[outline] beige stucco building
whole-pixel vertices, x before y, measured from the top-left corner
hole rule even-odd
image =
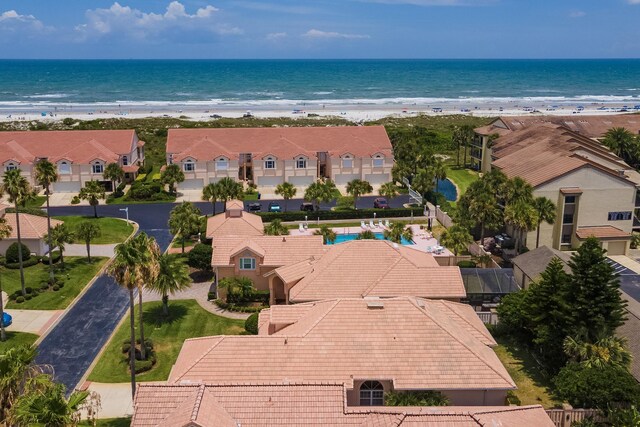
[[[181,190],[200,189],[205,185],[227,177],[240,181],[251,182],[268,191],[281,183],[288,182],[301,189],[321,178],[332,179],[339,187],[354,179],[368,180],[374,187],[390,181],[393,158],[391,143],[383,126],[347,126],[339,127],[244,128],[169,129],[167,144],[167,164],[180,164],[186,180],[178,185]]]
[[[45,158],[57,166],[58,181],[52,185],[52,192],[79,192],[87,181],[101,181],[110,190],[112,183],[104,179],[103,172],[108,163],[118,163],[126,173],[125,179],[133,179],[139,167],[144,161],[144,141],[139,140],[135,130],[76,130],[72,131],[22,131],[0,132],[0,162],[3,172],[12,169],[20,169],[31,185],[35,187],[34,172],[35,162]]]
[[[21,242],[29,249],[30,253],[40,256],[47,254],[50,251],[45,237],[48,232],[46,217],[39,216],[23,213],[18,214],[20,224],[21,238]],[[17,225],[15,213],[6,213],[6,210],[9,206],[0,203],[0,217],[4,217],[7,224],[11,229],[10,235],[0,241],[0,254],[4,255],[9,246],[18,241]],[[61,220],[51,219],[51,228],[63,223]]]

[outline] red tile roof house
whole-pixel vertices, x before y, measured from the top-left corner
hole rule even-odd
[[[258,336],[215,336],[186,340],[168,379],[168,384],[256,385],[276,382],[292,384],[314,382],[345,384],[347,406],[382,405],[384,392],[408,390],[436,390],[445,394],[453,405],[492,406],[504,404],[507,392],[517,387],[491,348],[496,343],[470,306],[458,303],[402,297],[389,299],[342,299],[288,306],[274,306],[261,313]]]
[[[129,179],[135,178],[139,165],[144,162],[144,142],[139,140],[135,130],[76,130],[72,131],[22,131],[0,132],[0,163],[4,171],[19,168],[32,185],[36,187],[33,170],[36,162],[41,159],[47,159],[58,167],[59,180],[52,185],[52,192],[79,192],[84,183],[92,180],[103,181],[109,190],[112,182],[104,180],[102,173],[108,163],[117,163],[122,166]]]
[[[21,242],[29,248],[30,252],[40,256],[45,255],[48,251],[48,245],[45,238],[48,232],[46,217],[37,216],[20,212],[19,216],[21,231]],[[12,231],[9,237],[0,240],[0,254],[4,255],[9,246],[17,241],[17,229],[15,213],[4,213],[9,206],[0,203],[0,216],[5,218]],[[51,226],[54,227],[59,224],[62,224],[62,221],[51,219]]]
[[[160,385],[142,384],[138,386],[134,406],[134,414],[131,427],[253,427],[276,426],[280,427],[311,426],[444,427],[475,427],[490,426],[513,427],[554,427],[553,423],[541,406],[500,407],[350,407],[346,405],[344,385],[324,383],[283,384],[274,383],[258,385]]]
[[[299,259],[302,253],[298,254],[299,263],[292,258],[288,263],[265,274],[268,278],[272,305],[276,303],[296,303],[322,300],[329,298],[348,298],[414,296],[431,299],[445,299],[458,302],[467,296],[459,267],[440,266],[431,254],[383,240],[355,240],[325,247],[325,253],[318,256]]]
[[[391,143],[383,126],[337,127],[243,128],[205,129],[169,129],[167,143],[167,163],[180,165],[185,174],[185,180],[178,188],[184,190],[196,190],[211,182],[215,182],[224,177],[230,177],[236,180],[253,182],[264,191],[272,191],[277,184],[288,182],[302,189],[320,178],[330,178],[339,186],[344,186],[350,181],[357,178],[369,181],[374,186],[390,181],[393,156]]]

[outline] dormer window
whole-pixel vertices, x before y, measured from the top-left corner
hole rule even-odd
[[[384,406],[384,388],[379,381],[364,381],[360,387],[360,406]]]
[[[7,171],[18,169],[18,167],[15,163],[11,162],[12,163],[7,164],[5,168],[6,172]]]
[[[307,159],[301,156],[296,159],[296,169],[306,169],[307,165]]]
[[[128,165],[128,157],[126,156],[122,156],[122,165],[124,166]]]
[[[383,167],[384,165],[384,158],[380,155],[376,155],[373,159],[373,167]]]
[[[92,164],[92,173],[95,174],[102,174],[104,170],[104,165],[101,163],[97,161],[96,162]]]
[[[195,163],[191,160],[186,160],[183,164],[183,170],[186,172],[193,172],[195,169]]]
[[[229,160],[223,157],[219,157],[221,158],[216,159],[215,163],[216,167],[216,170],[228,170],[229,164]]]
[[[239,259],[239,266],[240,270],[255,270],[256,268],[256,259],[252,257],[244,257]]]
[[[353,166],[353,159],[348,155],[347,155],[343,157],[342,162],[342,167],[345,168],[352,168]]]
[[[71,172],[71,166],[67,161],[63,161],[58,164],[58,173],[61,174],[70,174]]]
[[[275,169],[276,167],[276,162],[274,158],[272,157],[267,157],[264,161],[264,169]]]

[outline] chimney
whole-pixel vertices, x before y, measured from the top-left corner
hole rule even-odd
[[[286,237],[283,236],[282,241],[282,242],[286,242]]]

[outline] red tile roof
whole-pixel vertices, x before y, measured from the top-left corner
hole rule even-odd
[[[625,232],[620,229],[610,225],[606,225],[604,226],[582,226],[577,228],[576,234],[579,239],[586,239],[590,237],[595,237],[599,239],[605,238],[609,238],[628,239],[631,237],[630,233]]]
[[[339,426],[396,427],[400,426],[443,427],[471,427],[490,426],[513,427],[554,427],[553,423],[541,406],[505,407],[347,407],[345,403],[345,390],[342,385],[329,383],[310,383],[292,384],[273,383],[257,385],[162,385],[140,384],[137,389],[134,405],[134,414],[131,427],[156,427],[161,426],[188,427],[254,427],[275,426],[282,427],[305,426]]]
[[[207,218],[206,238],[218,238],[222,236],[260,236],[264,234],[264,228],[261,216],[242,211],[240,216],[234,217],[228,216],[226,212]]]
[[[26,239],[40,239],[47,235],[48,231],[47,222],[47,218],[35,215],[21,213],[19,214],[20,224],[21,238]],[[17,239],[17,226],[14,212],[13,214],[6,214],[5,218],[12,231],[10,235],[7,239]],[[55,219],[51,219],[51,228],[56,226],[64,222]]]
[[[483,325],[462,313],[465,308],[450,309],[446,304],[413,298],[395,298],[375,301],[358,298],[317,302],[293,324],[271,335],[245,336],[218,336],[186,340],[169,377],[169,383],[203,382],[208,384],[235,383],[261,383],[273,381],[327,381],[343,383],[352,388],[355,379],[391,379],[396,390],[418,389],[455,390],[515,389],[515,384],[493,351],[485,344],[490,341]]]
[[[370,157],[379,152],[388,157],[393,156],[391,143],[383,126],[345,126],[343,127],[300,127],[278,128],[240,128],[170,129],[168,133],[167,146],[167,153],[173,154],[173,159],[177,162],[189,157],[202,161],[210,161],[219,156],[237,159],[241,153],[252,153],[254,158],[261,158],[269,154],[281,159],[292,159],[299,154],[309,157],[316,157],[318,152],[329,152],[331,156],[337,157],[348,152],[357,157]]]
[[[0,163],[4,163],[10,160],[16,161],[22,164],[31,164],[38,158],[48,158],[52,163],[65,159],[74,163],[86,164],[95,159],[100,159],[106,162],[117,162],[120,155],[132,153],[136,138],[135,130],[75,130],[73,131],[22,131],[0,132]]]
[[[281,266],[289,263],[293,263],[313,257],[319,257],[324,253],[325,249],[322,236],[226,236],[216,237],[213,241],[213,247],[212,266],[227,266],[232,265],[232,258],[245,251],[250,251],[264,259],[259,264],[263,266]]]

